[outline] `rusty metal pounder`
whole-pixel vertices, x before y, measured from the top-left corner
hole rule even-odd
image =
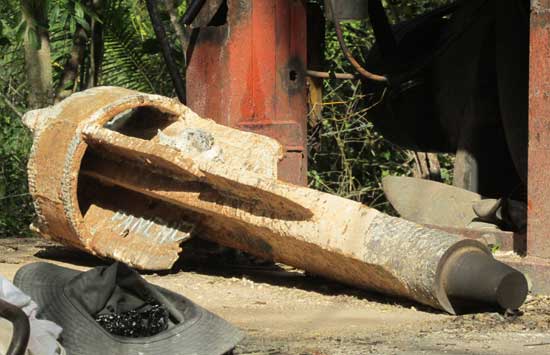
[[[218,243],[303,269],[350,285],[408,298],[453,313],[462,301],[498,304],[504,308],[517,308],[524,302],[527,292],[527,281],[521,273],[495,260],[486,246],[479,242],[439,231],[381,213],[360,203],[277,180],[277,162],[282,156],[281,144],[271,138],[226,127],[200,117],[176,100],[115,87],[98,87],[75,94],[55,106],[27,113],[23,121],[34,132],[34,142],[29,162],[29,184],[38,217],[34,225],[43,236],[97,255],[122,261],[136,268],[157,270],[170,268],[180,255],[181,244],[193,234]]]

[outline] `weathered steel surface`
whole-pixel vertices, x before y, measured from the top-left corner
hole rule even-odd
[[[36,226],[43,235],[101,256],[110,257],[143,269],[167,269],[176,261],[182,244],[193,233],[216,242],[290,265],[352,285],[410,298],[452,313],[454,308],[446,293],[446,276],[454,266],[447,260],[458,260],[457,256],[472,251],[491,257],[487,247],[481,243],[386,215],[359,203],[310,189],[276,180],[277,161],[281,156],[281,145],[271,138],[230,128],[202,118],[173,99],[111,87],[99,87],[75,94],[56,106],[27,114],[23,120],[34,131],[35,139],[29,164],[29,182],[38,216]]]
[[[550,259],[550,190],[548,182],[550,181],[550,0],[533,0],[532,5],[531,21],[530,70],[529,116],[528,180],[528,241],[527,246],[528,254],[532,256]]]
[[[206,26],[201,22],[192,37],[190,54],[186,77],[187,89],[187,105],[202,117],[209,117],[222,124],[265,135],[276,139],[284,146],[284,157],[279,164],[279,179],[301,185],[307,184],[306,129],[307,105],[306,80],[306,2],[290,0],[257,0],[251,1],[227,0],[227,21],[219,21],[216,25]],[[218,1],[208,1],[207,4],[215,5]]]
[[[473,205],[481,200],[482,196],[476,193],[452,186],[434,181],[404,176],[387,176],[382,179],[384,193],[389,201],[399,214],[403,218],[423,224],[429,224],[453,227],[465,227],[478,217],[474,211]]]

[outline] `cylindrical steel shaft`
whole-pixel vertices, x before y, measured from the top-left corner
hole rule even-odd
[[[516,306],[526,291],[517,274],[504,275],[486,247],[481,243],[386,215],[357,202],[277,180],[277,163],[282,154],[281,144],[270,138],[229,128],[201,118],[175,100],[111,87],[91,89],[72,96],[56,106],[26,115],[25,122],[34,130],[35,139],[29,163],[29,182],[38,216],[36,226],[43,235],[101,256],[110,257],[142,269],[168,269],[178,258],[182,243],[192,234],[266,258],[278,261],[355,286],[409,298],[454,313],[454,297],[493,302],[509,307]],[[472,282],[455,276],[467,271],[468,254],[480,266],[476,271],[480,286],[489,283],[499,285],[484,291],[477,289],[468,295],[457,292],[463,289],[460,282]],[[506,298],[510,287],[517,296]]]

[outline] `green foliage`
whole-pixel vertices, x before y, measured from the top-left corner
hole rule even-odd
[[[4,114],[0,119],[0,161],[0,237],[7,236],[27,235],[26,227],[31,222],[33,215],[33,210],[30,195],[29,197],[26,177],[26,164],[27,158],[31,144],[31,140],[30,136],[26,130],[21,124],[19,119],[14,119]]]
[[[372,125],[368,120],[368,108],[361,108],[362,99],[360,82],[340,82],[326,81],[322,119],[317,126],[312,128],[310,139],[316,142],[311,144],[309,165],[310,186],[328,192],[367,203],[372,207],[384,208],[385,200],[380,189],[382,177],[391,174],[401,175],[408,174],[411,169],[412,160],[406,152],[394,146],[374,131]]]
[[[20,116],[27,107],[26,98],[24,62],[23,52],[21,43],[24,27],[21,21],[21,17],[18,8],[18,1],[0,2],[1,24],[0,38],[6,39],[0,42],[0,93],[0,237],[26,235],[28,231],[27,227],[33,217],[33,210],[26,182],[26,163],[31,141],[28,131],[21,125]]]
[[[105,34],[105,52],[101,78],[102,85],[109,85],[120,86],[140,91],[170,96],[174,96],[171,80],[157,46],[151,44],[157,43],[145,9],[134,1],[114,1],[104,14]]]

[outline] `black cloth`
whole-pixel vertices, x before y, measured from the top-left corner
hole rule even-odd
[[[143,337],[155,335],[167,329],[171,323],[169,319],[169,313],[161,301],[156,299],[150,285],[135,272],[124,264],[117,262],[106,268],[97,268],[78,276],[67,286],[66,291],[84,309],[105,329],[114,335],[130,337]]]

